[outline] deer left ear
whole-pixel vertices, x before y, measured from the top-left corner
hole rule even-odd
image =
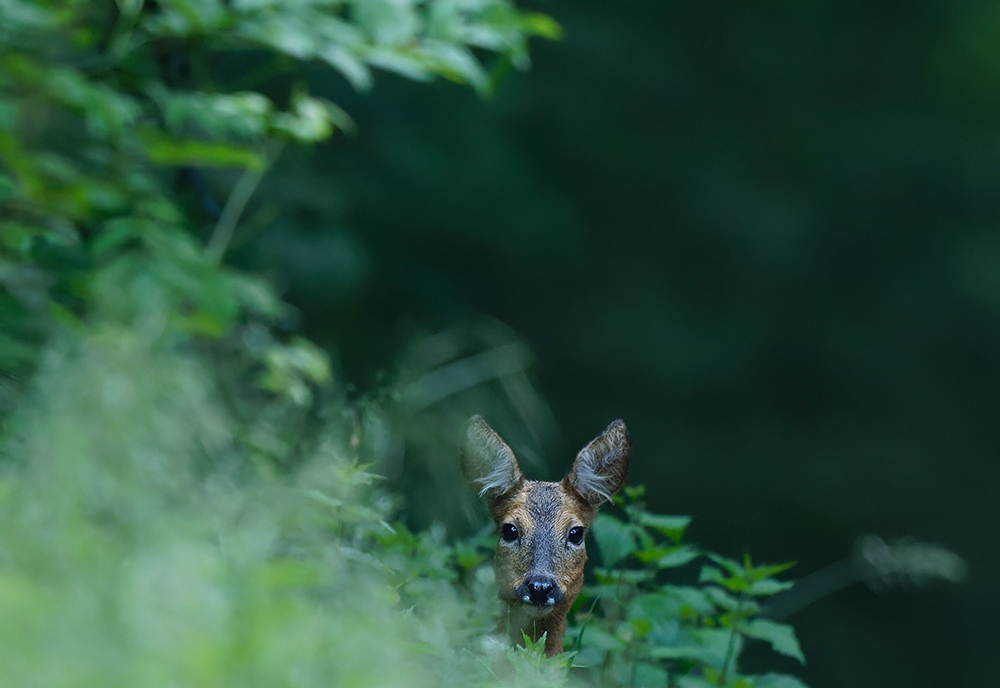
[[[463,452],[463,468],[468,479],[479,488],[479,494],[487,498],[491,507],[502,497],[521,485],[524,479],[512,450],[479,415],[471,417],[467,427],[466,440]]]
[[[631,446],[631,439],[624,423],[620,419],[612,422],[605,431],[580,451],[570,471],[563,481],[566,486],[574,490],[586,500],[591,506],[596,507],[611,499],[624,483],[627,476]]]

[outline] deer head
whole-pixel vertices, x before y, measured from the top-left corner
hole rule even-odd
[[[499,597],[504,606],[499,630],[507,630],[513,642],[520,642],[524,632],[535,641],[546,632],[546,653],[550,656],[561,652],[567,614],[583,583],[583,570],[586,559],[585,536],[601,504],[611,499],[624,483],[628,470],[631,440],[624,423],[618,419],[579,452],[569,473],[559,482],[534,481],[525,479],[509,446],[478,415],[469,420],[463,462],[466,475],[486,500],[500,534],[495,561]]]

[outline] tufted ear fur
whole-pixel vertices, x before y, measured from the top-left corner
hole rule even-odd
[[[624,423],[620,419],[612,422],[605,431],[580,451],[570,471],[563,481],[564,486],[575,491],[592,506],[596,507],[612,498],[625,482],[628,470],[631,445],[631,439]]]
[[[480,416],[476,415],[469,420],[463,455],[463,469],[467,478],[479,489],[480,496],[485,496],[491,505],[501,496],[520,486],[524,480],[512,450]]]

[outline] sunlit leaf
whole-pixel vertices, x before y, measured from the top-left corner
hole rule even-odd
[[[256,151],[248,148],[225,143],[192,139],[178,141],[165,138],[156,138],[146,142],[146,151],[152,161],[162,164],[175,165],[193,165],[213,167],[237,167],[254,170],[264,169],[264,158]]]

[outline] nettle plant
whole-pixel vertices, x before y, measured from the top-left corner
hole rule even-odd
[[[573,664],[585,667],[592,680],[602,685],[755,688],[802,688],[799,679],[784,674],[744,675],[739,672],[739,658],[749,638],[766,641],[777,652],[805,662],[792,627],[762,617],[763,604],[768,598],[791,587],[792,583],[774,578],[794,564],[754,565],[748,554],[741,563],[683,542],[690,516],[666,516],[648,512],[642,502],[644,487],[627,487],[614,500],[622,509],[624,519],[609,513],[600,513],[591,528],[604,564],[594,570],[595,583],[583,587],[575,623],[566,634],[566,647],[576,651]],[[679,585],[677,568],[705,558],[696,585]]]

